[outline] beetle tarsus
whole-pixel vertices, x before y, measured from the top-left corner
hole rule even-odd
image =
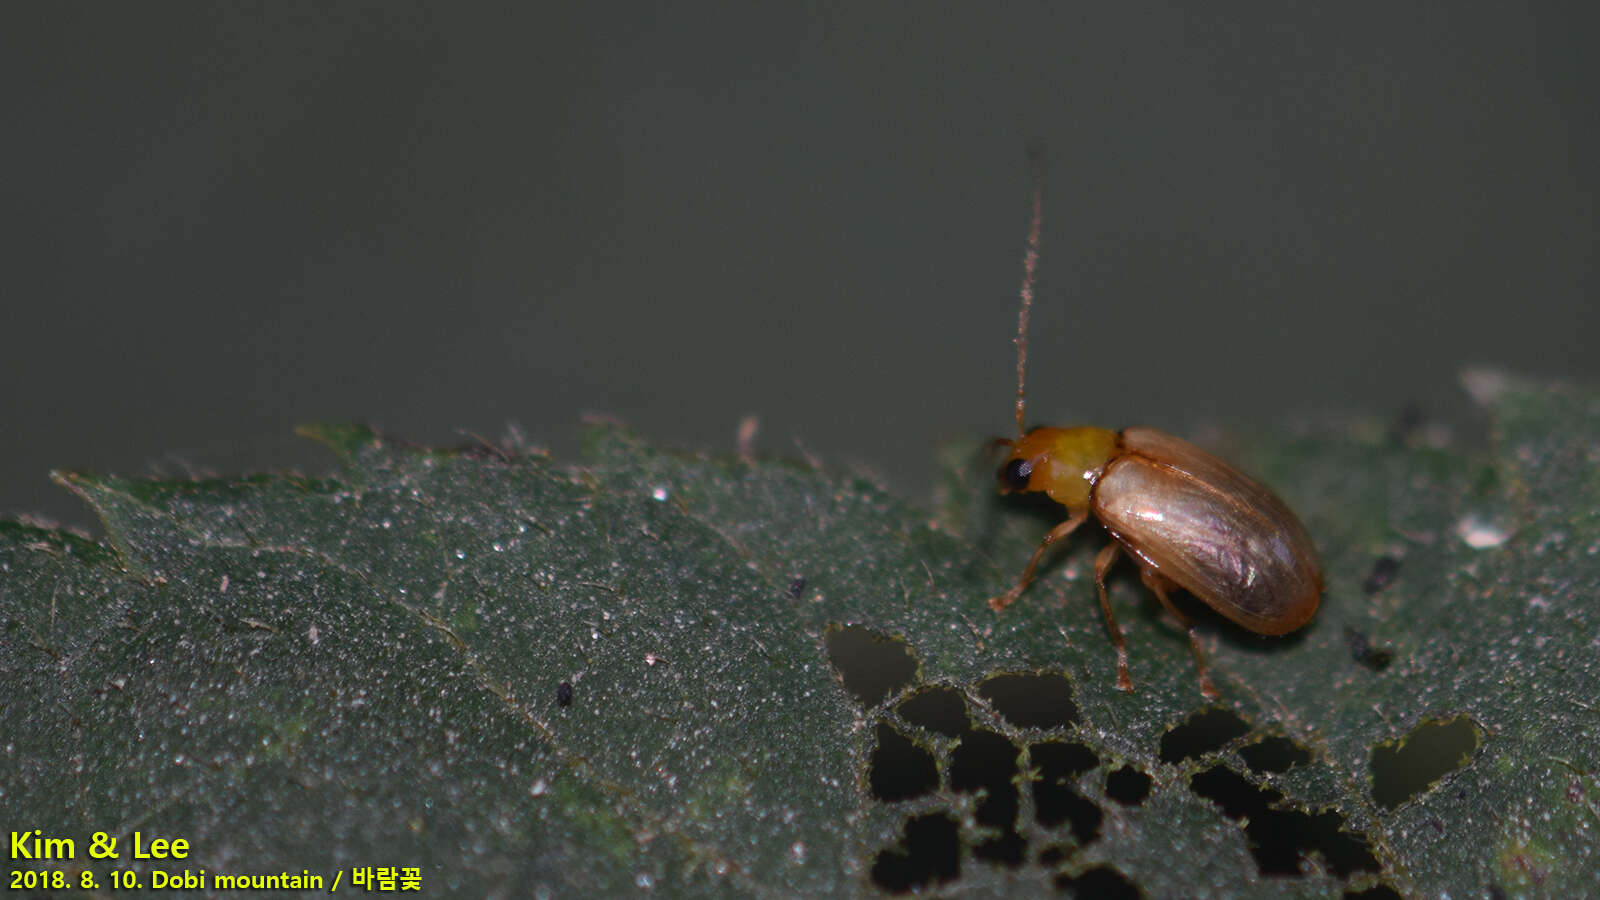
[[[1017,600],[1025,587],[1024,583],[1004,594],[993,597],[989,599],[988,604],[993,611],[998,612],[1002,611]]]

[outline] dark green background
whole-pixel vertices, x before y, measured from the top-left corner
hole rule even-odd
[[[1596,6],[1456,4],[1428,9],[1379,4],[903,5],[434,5],[385,3],[9,4],[0,15],[4,274],[0,276],[0,513],[37,512],[85,524],[89,513],[45,477],[51,467],[91,467],[129,473],[294,465],[309,456],[288,433],[295,422],[360,420],[434,443],[519,422],[533,440],[565,447],[580,410],[607,410],[654,438],[730,447],[741,414],[760,413],[764,448],[791,453],[795,434],[821,456],[859,459],[912,493],[930,482],[935,441],[1008,429],[1014,294],[1025,222],[1025,145],[1047,142],[1052,166],[1034,372],[1037,419],[1269,428],[1293,414],[1350,411],[1386,416],[1413,402],[1432,415],[1459,416],[1455,371],[1468,362],[1593,379],[1600,371],[1597,236]]]

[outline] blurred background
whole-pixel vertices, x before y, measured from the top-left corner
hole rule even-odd
[[[8,4],[0,14],[0,96],[4,96],[0,230],[0,516],[29,512],[88,527],[92,516],[46,476],[53,467],[151,474],[331,466],[331,458],[289,434],[297,422],[359,420],[425,443],[504,434],[509,423],[570,459],[581,411],[607,411],[653,439],[732,451],[738,419],[759,414],[762,451],[794,456],[796,436],[822,458],[863,463],[912,498],[927,495],[939,441],[1010,432],[1015,300],[1027,214],[1027,145],[1048,145],[1050,172],[1031,376],[1034,421],[1268,430],[1305,414],[1464,416],[1456,372],[1468,363],[1596,381],[1600,71],[1594,3],[885,4],[425,4],[383,3]]]

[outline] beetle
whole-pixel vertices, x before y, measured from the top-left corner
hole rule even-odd
[[[1001,493],[1041,492],[1066,509],[1067,519],[1048,532],[1032,555],[1015,588],[988,601],[997,613],[1016,601],[1027,588],[1048,548],[1070,535],[1092,516],[1113,538],[1095,557],[1094,572],[1102,613],[1117,653],[1118,689],[1133,690],[1125,641],[1108,599],[1105,577],[1123,552],[1139,564],[1141,580],[1188,632],[1202,694],[1216,698],[1193,622],[1171,602],[1170,591],[1181,587],[1236,624],[1263,635],[1283,635],[1312,620],[1325,587],[1313,542],[1296,515],[1267,488],[1195,445],[1151,428],[1025,427],[1025,382],[1028,320],[1037,268],[1042,201],[1042,172],[1035,156],[1032,211],[1022,286],[1018,331],[1017,437],[993,442],[1010,450],[997,473]]]

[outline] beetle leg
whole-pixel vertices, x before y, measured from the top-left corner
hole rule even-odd
[[[1168,596],[1168,591],[1177,585],[1154,569],[1145,567],[1141,571],[1141,580],[1158,598],[1169,613],[1188,629],[1192,653],[1197,664],[1199,683],[1202,695],[1209,699],[1216,699],[1219,695],[1207,673],[1207,668],[1193,621],[1177,609]]]
[[[992,610],[999,612],[1017,600],[1033,580],[1035,571],[1045,552],[1053,543],[1067,536],[1086,520],[1089,512],[1085,511],[1071,517],[1059,524],[1046,535],[1031,557],[1017,585],[1005,594],[990,598],[989,603]]]
[[[1123,634],[1117,622],[1110,603],[1105,583],[1105,576],[1116,562],[1121,548],[1117,541],[1112,541],[1097,554],[1094,565],[1097,588],[1104,618],[1117,654],[1118,676],[1117,688],[1130,693],[1134,688],[1128,663],[1128,654]]]

